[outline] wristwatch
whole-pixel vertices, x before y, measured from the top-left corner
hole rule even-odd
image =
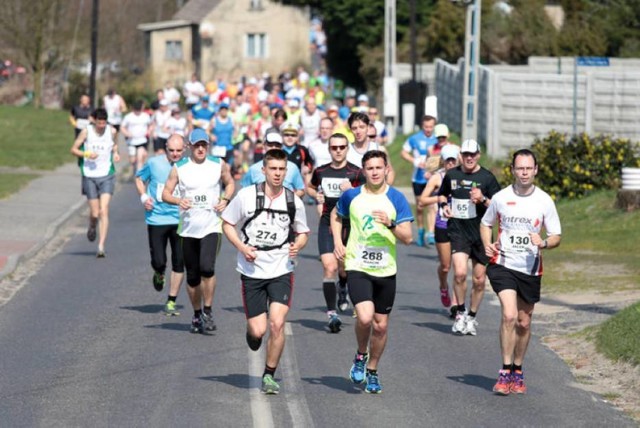
[[[390,225],[387,226],[388,229],[394,229],[397,225],[397,224],[395,220],[391,220]]]

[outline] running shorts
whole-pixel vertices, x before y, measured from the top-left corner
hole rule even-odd
[[[347,271],[347,280],[350,299],[354,306],[363,301],[371,301],[374,303],[375,313],[382,314],[390,314],[395,300],[396,288],[396,275],[385,277],[375,277],[366,273],[358,271]]]
[[[277,302],[290,307],[292,300],[294,281],[293,273],[288,273],[278,277],[267,279],[261,279],[251,278],[241,274],[243,304],[247,320],[267,312],[269,303]]]
[[[496,294],[504,290],[515,290],[520,298],[528,304],[534,304],[540,301],[541,281],[542,276],[535,276],[516,271],[497,264],[490,264],[487,268],[487,275],[493,289]]]
[[[82,176],[82,193],[87,196],[87,199],[99,199],[100,195],[105,194],[109,194],[113,195],[115,187],[116,177],[114,173],[103,177],[90,177]]]

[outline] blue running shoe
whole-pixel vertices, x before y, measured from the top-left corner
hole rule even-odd
[[[330,318],[328,324],[329,331],[332,333],[336,333],[340,332],[341,328],[342,322],[337,314],[330,314]]]
[[[356,354],[356,355],[353,361],[353,364],[350,370],[350,376],[349,374],[350,379],[353,383],[360,384],[364,382],[365,380],[366,365],[368,360],[368,354]]]
[[[424,228],[420,228],[419,227],[416,241],[416,245],[419,247],[424,247],[424,236],[425,232]]]
[[[430,245],[434,245],[436,244],[435,237],[434,233],[430,232],[428,233],[427,234],[427,244]]]
[[[367,373],[366,378],[366,383],[365,392],[372,394],[378,394],[382,392],[382,387],[380,383],[379,384],[379,379],[377,373]]]

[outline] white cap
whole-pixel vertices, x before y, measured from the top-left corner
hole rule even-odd
[[[460,150],[458,146],[453,144],[447,144],[441,147],[441,157],[444,161],[445,160],[452,158],[457,159],[459,154]]]
[[[470,139],[463,141],[460,151],[462,153],[480,153],[480,147],[476,140]]]
[[[446,124],[436,124],[434,128],[434,134],[436,138],[439,137],[449,137],[449,130]]]
[[[366,94],[362,94],[358,96],[357,99],[358,102],[369,102],[369,99],[367,95]]]
[[[159,105],[162,106],[167,106],[169,105],[169,101],[167,99],[163,99],[159,101]]]
[[[268,143],[277,143],[281,145],[283,144],[283,140],[281,135],[277,132],[270,132],[265,135],[265,142]]]
[[[288,131],[292,133],[298,133],[300,128],[299,125],[293,122],[285,122],[285,123],[281,125],[280,130],[281,133],[284,133]]]
[[[300,104],[298,100],[294,98],[292,98],[288,100],[288,106],[291,107],[299,107]]]

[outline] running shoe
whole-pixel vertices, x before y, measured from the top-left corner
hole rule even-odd
[[[203,324],[204,322],[204,327],[206,331],[214,331],[218,328],[217,327],[214,321],[212,313],[203,312],[202,316]]]
[[[430,245],[435,245],[435,238],[434,233],[430,232],[427,235],[427,244]]]
[[[452,332],[455,334],[465,335],[466,333],[466,314],[464,313],[457,313],[456,316],[455,321],[452,327]]]
[[[158,272],[154,272],[153,279],[152,278],[153,285],[155,290],[159,292],[163,290],[165,282],[165,275]]]
[[[475,316],[471,317],[472,316],[467,316],[466,318],[466,322],[465,327],[466,331],[465,334],[469,335],[476,336],[477,333],[476,330],[478,323]]]
[[[510,390],[512,393],[519,394],[524,394],[528,391],[524,381],[524,376],[522,371],[517,370],[512,373],[512,379]]]
[[[452,319],[455,319],[458,311],[457,305],[454,305],[450,307],[450,313],[449,317]]]
[[[106,256],[106,254],[104,250],[101,250],[99,249],[96,254],[96,258],[105,258]]]
[[[510,371],[506,370],[500,370],[498,378],[496,383],[493,388],[493,392],[500,395],[507,395],[511,392],[512,382],[512,376]]]
[[[249,347],[252,351],[257,351],[260,347],[262,342],[262,338],[256,338],[250,335],[250,334],[247,330],[246,335],[246,341]]]
[[[279,384],[275,381],[271,375],[265,374],[262,379],[262,387],[261,389],[264,394],[273,395],[278,394],[280,389]]]
[[[340,332],[341,328],[342,322],[338,315],[334,313],[330,315],[330,318],[328,323],[328,327],[331,333],[336,333]]]
[[[191,325],[190,332],[195,334],[202,333],[204,332],[204,328],[203,323],[201,317],[193,317],[191,323]]]
[[[96,228],[97,222],[91,221],[90,219],[90,224],[87,231],[87,239],[91,242],[95,241],[97,234]]]
[[[380,394],[382,391],[382,386],[379,382],[379,379],[377,373],[366,373],[366,383],[365,392],[372,394]]]
[[[344,288],[340,288],[339,286],[338,291],[338,309],[342,312],[344,313],[348,308],[349,307],[349,303],[347,299],[347,291],[346,287]]]
[[[424,245],[424,233],[425,233],[424,229],[418,229],[418,233],[416,241],[416,245],[420,247],[423,247]]]
[[[167,316],[176,316],[180,314],[177,310],[176,303],[173,301],[167,301],[166,305],[165,303],[164,311]]]
[[[353,383],[360,384],[365,381],[366,366],[368,359],[368,354],[361,355],[357,353],[353,361],[353,364],[350,370],[350,376],[349,374],[350,379]]]
[[[446,289],[440,289],[440,296],[442,305],[446,308],[449,308],[451,305],[451,300],[449,294],[448,288]]]

